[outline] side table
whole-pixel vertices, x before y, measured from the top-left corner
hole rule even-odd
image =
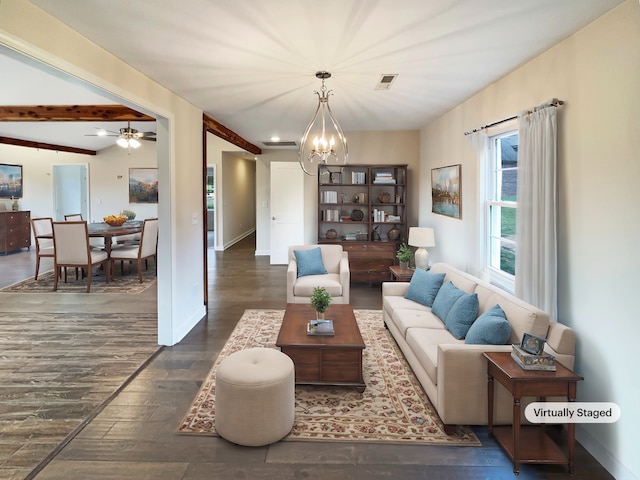
[[[542,426],[521,426],[521,399],[525,396],[534,396],[543,402],[547,396],[565,396],[569,402],[575,401],[577,384],[583,378],[556,361],[556,371],[534,371],[522,369],[511,357],[510,352],[486,352],[482,354],[487,358],[488,388],[488,429],[489,437],[495,437],[514,463],[514,474],[519,475],[520,463],[555,464],[567,464],[570,474],[574,474],[575,423],[568,423],[568,456],[564,454],[558,445],[547,435]],[[494,378],[513,395],[513,425],[493,427],[494,403]]]
[[[404,269],[397,265],[394,265],[389,267],[391,273],[394,281],[406,282],[410,281],[415,271],[414,269]]]

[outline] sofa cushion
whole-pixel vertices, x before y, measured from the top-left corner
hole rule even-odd
[[[459,289],[450,281],[446,281],[442,286],[438,292],[432,306],[432,312],[440,318],[444,322],[449,311],[458,299],[466,293]]]
[[[506,344],[509,339],[511,332],[511,325],[507,320],[503,311],[499,305],[495,305],[492,309],[488,310],[475,320],[468,331],[465,340],[465,344],[484,344],[499,345]]]
[[[415,272],[412,277],[405,298],[412,300],[426,306],[431,307],[438,292],[442,285],[445,275],[444,273],[434,274],[422,269],[416,268]]]
[[[510,343],[514,343],[519,344],[525,332],[534,334],[545,339],[549,326],[549,316],[543,311],[505,292],[493,295],[491,305],[499,304],[512,328],[511,331]]]
[[[454,339],[450,332],[443,328],[439,329],[415,328],[409,328],[406,333],[406,340],[412,351],[426,372],[433,384],[437,384],[438,346],[442,344],[446,344],[463,343],[463,341]]]
[[[303,250],[294,250],[294,254],[296,258],[297,266],[297,277],[300,277],[310,275],[320,275],[328,273],[323,263],[322,254],[320,247]]]
[[[444,330],[445,328],[443,323],[434,315],[428,310],[402,309],[396,309],[392,311],[391,315],[393,322],[404,337],[408,328],[418,328],[437,329]]]
[[[476,319],[478,311],[478,307],[479,303],[477,294],[465,294],[457,299],[453,306],[449,311],[446,317],[445,322],[446,327],[456,339],[462,339],[466,337],[467,332]]]

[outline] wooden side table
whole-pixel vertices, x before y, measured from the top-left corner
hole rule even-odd
[[[406,282],[410,281],[415,271],[414,269],[404,269],[397,265],[393,265],[389,267],[389,269],[392,275],[394,281]]]
[[[583,378],[556,361],[556,371],[534,371],[522,369],[511,357],[510,352],[486,352],[482,354],[487,358],[488,388],[488,432],[490,437],[495,437],[514,463],[514,474],[519,475],[520,463],[555,464],[567,464],[570,474],[574,474],[575,423],[568,423],[568,456],[566,456],[557,444],[547,435],[542,426],[521,426],[521,397],[526,396],[536,396],[541,402],[548,396],[565,396],[569,402],[575,401],[577,384]],[[501,383],[513,395],[513,425],[493,427],[494,403],[494,379]]]

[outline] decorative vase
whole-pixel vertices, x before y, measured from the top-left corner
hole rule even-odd
[[[316,311],[317,320],[324,320],[325,318],[325,312],[322,312]]]

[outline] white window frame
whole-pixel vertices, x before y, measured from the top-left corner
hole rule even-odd
[[[498,139],[518,134],[517,126],[512,123],[502,127],[498,130],[494,129],[487,133],[488,152],[486,169],[484,173],[485,177],[486,192],[484,217],[485,221],[485,235],[484,242],[486,247],[485,256],[485,270],[488,274],[490,282],[512,293],[515,289],[515,276],[500,269],[500,253],[501,241],[511,243],[516,247],[516,241],[493,235],[492,232],[500,231],[500,216],[499,209],[505,207],[517,209],[517,201],[506,201],[500,199],[502,172],[500,157],[500,152],[495,150]],[[497,213],[492,218],[492,209],[496,209]],[[493,239],[499,240],[494,243]]]

